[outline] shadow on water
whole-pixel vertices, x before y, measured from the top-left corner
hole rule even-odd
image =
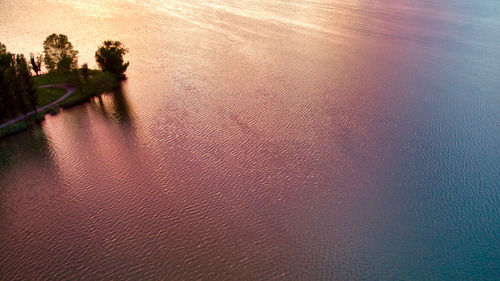
[[[29,130],[20,133],[0,140],[0,179],[3,172],[9,169],[10,165],[15,165],[16,162],[22,158],[27,159],[35,158],[45,161],[51,162],[51,146],[42,123]],[[134,115],[129,102],[123,83],[112,92],[96,97],[95,104],[99,110],[107,119],[119,124],[123,129],[133,136],[136,132],[134,122]]]
[[[4,139],[0,140],[0,187],[3,187],[3,174],[19,162],[24,162],[30,159],[37,162],[43,162],[48,166],[52,165],[51,149],[50,148],[49,141],[41,125],[37,125],[31,129],[12,136],[7,137]]]
[[[105,118],[118,126],[122,134],[127,137],[121,139],[131,145],[136,142],[137,134],[137,130],[135,122],[135,116],[126,91],[126,81],[120,84],[114,91],[106,93],[95,98],[94,109],[101,113]],[[130,140],[133,143],[129,143]]]
[[[111,120],[123,124],[129,124],[133,127],[134,116],[127,96],[124,87],[123,83],[112,92],[102,95],[98,96],[96,101],[102,113]]]

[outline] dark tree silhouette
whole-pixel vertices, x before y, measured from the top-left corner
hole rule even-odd
[[[36,57],[36,63],[38,67],[39,72],[42,73],[42,67],[43,55],[40,54],[40,55]]]
[[[36,107],[38,103],[38,99],[36,90],[29,66],[29,65],[25,57],[21,54],[16,56],[16,63],[17,73],[18,79],[21,84],[22,93],[25,103],[28,102],[33,110],[36,112],[37,111]]]
[[[16,56],[6,51],[5,45],[1,44],[0,59],[0,119],[15,117],[20,113],[26,114],[30,111],[29,108],[32,108],[36,110],[37,100],[37,95],[36,90],[32,76],[30,66],[24,55],[18,55]]]
[[[22,112],[26,115],[28,111],[27,103],[29,103],[36,112],[37,98],[36,91],[28,63],[24,55],[21,54],[16,56],[16,72],[17,76],[16,91],[16,100],[18,105]]]
[[[82,75],[85,81],[88,81],[89,76],[89,72],[88,65],[87,63],[84,63],[81,68]]]
[[[62,34],[58,35],[54,33],[49,35],[43,43],[44,51],[44,55],[45,65],[49,72],[68,72],[77,69],[77,57],[78,51],[74,50],[72,44],[68,40],[67,36]]]
[[[33,70],[38,77],[40,69],[38,64],[36,60],[34,55],[32,54],[30,54],[30,62]]]
[[[15,95],[15,91],[14,86],[16,78],[15,68],[15,59],[13,54],[7,52],[7,50],[4,44],[0,43],[0,109],[2,109],[0,112],[0,118],[4,118],[13,117],[17,113],[17,109]]]
[[[129,62],[124,63],[123,56],[129,51],[122,44],[121,42],[108,40],[103,42],[102,46],[99,47],[95,54],[95,57],[100,69],[104,72],[108,72],[112,74],[117,78],[121,80],[126,79],[124,74],[127,69],[129,65]]]
[[[32,78],[30,73],[29,75],[29,79],[27,80],[26,89],[26,93],[27,97],[32,109],[36,112],[37,112],[38,98],[38,96],[35,84],[34,85],[34,81]]]
[[[0,42],[0,55],[6,54],[7,52],[6,45]]]

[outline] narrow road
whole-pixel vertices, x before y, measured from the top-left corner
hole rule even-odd
[[[53,106],[62,101],[74,93],[76,89],[76,86],[69,84],[51,84],[49,85],[45,85],[37,87],[40,88],[45,88],[54,87],[63,88],[67,90],[65,94],[55,101],[39,108],[37,108],[37,112],[40,112],[52,106]],[[30,111],[26,116],[24,115],[18,117],[10,120],[2,124],[0,124],[0,129],[24,119],[29,116],[35,114],[35,111]]]

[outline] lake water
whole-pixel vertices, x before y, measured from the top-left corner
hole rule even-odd
[[[94,52],[104,39],[120,40],[131,50],[125,58],[131,62],[122,90],[46,118],[39,128],[0,140],[0,280],[394,280],[500,280],[500,2],[495,0],[414,0],[315,0],[219,0],[203,1],[67,0],[27,1],[4,0],[0,2],[0,40],[14,53],[41,52],[43,39],[52,32],[66,34],[79,53],[79,62],[95,67]]]

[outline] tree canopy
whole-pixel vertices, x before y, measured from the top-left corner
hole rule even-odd
[[[124,73],[127,69],[129,65],[129,62],[124,63],[123,56],[129,51],[123,45],[120,41],[107,40],[103,42],[102,46],[99,47],[95,54],[96,61],[102,71],[112,73],[117,79],[124,79],[125,77]]]
[[[44,51],[44,60],[46,68],[51,72],[69,72],[73,70],[77,69],[78,65],[78,58],[77,60],[78,51],[73,49],[73,45],[69,41],[67,36],[63,34],[54,34],[49,35],[43,43]]]
[[[15,69],[13,72],[13,68],[15,64],[15,60],[12,54],[7,52],[6,46],[0,42],[0,119],[12,116],[16,113],[17,109],[15,103],[14,89],[13,84],[15,77]]]
[[[0,55],[6,54],[7,52],[6,45],[0,42]]]
[[[41,71],[41,65],[43,57],[42,55],[36,56],[35,58],[35,55],[31,53],[30,56],[30,60],[31,66],[36,75],[38,76]]]
[[[27,102],[36,112],[36,106],[38,102],[36,91],[36,86],[35,88],[34,82],[32,78],[30,66],[27,61],[24,55],[20,54],[16,56],[16,62],[17,74],[18,80],[20,84],[20,96],[22,97],[24,106],[22,104],[21,106],[26,108]],[[24,114],[25,113],[23,109]]]
[[[28,63],[24,55],[16,55],[9,53],[4,45],[0,43],[0,119],[15,117],[17,115],[21,113],[25,114],[31,109],[36,109],[37,100],[36,91],[31,73],[30,65]]]

